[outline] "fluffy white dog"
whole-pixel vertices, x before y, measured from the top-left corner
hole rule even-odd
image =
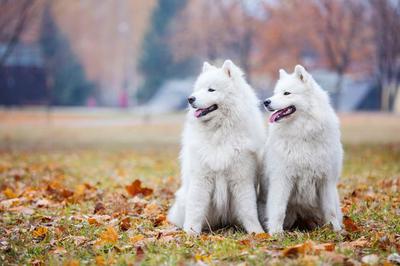
[[[202,71],[194,85],[194,92],[188,99],[190,105],[183,133],[181,156],[181,186],[176,195],[176,201],[169,211],[168,220],[191,234],[198,234],[204,229],[233,224],[242,225],[247,232],[264,232],[257,216],[256,192],[257,180],[262,168],[262,161],[265,131],[257,97],[245,80],[242,72],[231,60],[226,60],[220,69],[205,62]]]
[[[272,234],[281,232],[285,229],[300,227],[304,229],[310,229],[330,222],[336,232],[341,229],[342,216],[337,189],[337,183],[341,172],[343,155],[338,118],[330,104],[328,95],[319,86],[308,72],[301,66],[297,64],[292,75],[280,69],[280,77],[276,85],[273,96],[265,100],[264,105],[271,112],[269,132],[266,147],[266,162],[265,175],[262,181],[262,198],[267,201],[266,217],[262,217],[263,222],[267,221],[268,232]]]

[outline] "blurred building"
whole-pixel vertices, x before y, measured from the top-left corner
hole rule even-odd
[[[10,105],[39,104],[46,104],[47,97],[46,88],[46,81],[42,57],[40,49],[37,45],[28,43],[16,45],[4,63],[0,68],[0,104],[9,106]],[[3,54],[7,48],[5,44],[0,44],[0,54]]]

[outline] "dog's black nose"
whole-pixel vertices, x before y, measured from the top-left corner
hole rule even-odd
[[[264,101],[264,105],[267,107],[271,104],[271,100],[268,99]]]
[[[193,97],[189,97],[188,100],[189,104],[192,104],[196,99],[196,98],[192,96]]]

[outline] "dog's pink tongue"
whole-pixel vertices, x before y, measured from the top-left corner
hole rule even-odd
[[[278,116],[280,112],[278,111],[275,112],[270,116],[269,121],[271,123],[275,122],[275,121]]]
[[[196,118],[200,117],[201,113],[202,113],[203,109],[197,109],[194,114]]]

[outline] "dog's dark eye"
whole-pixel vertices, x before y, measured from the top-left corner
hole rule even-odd
[[[290,95],[292,93],[288,92],[284,92],[284,95]]]
[[[216,89],[208,88],[209,93],[210,92],[214,92],[215,90]]]

